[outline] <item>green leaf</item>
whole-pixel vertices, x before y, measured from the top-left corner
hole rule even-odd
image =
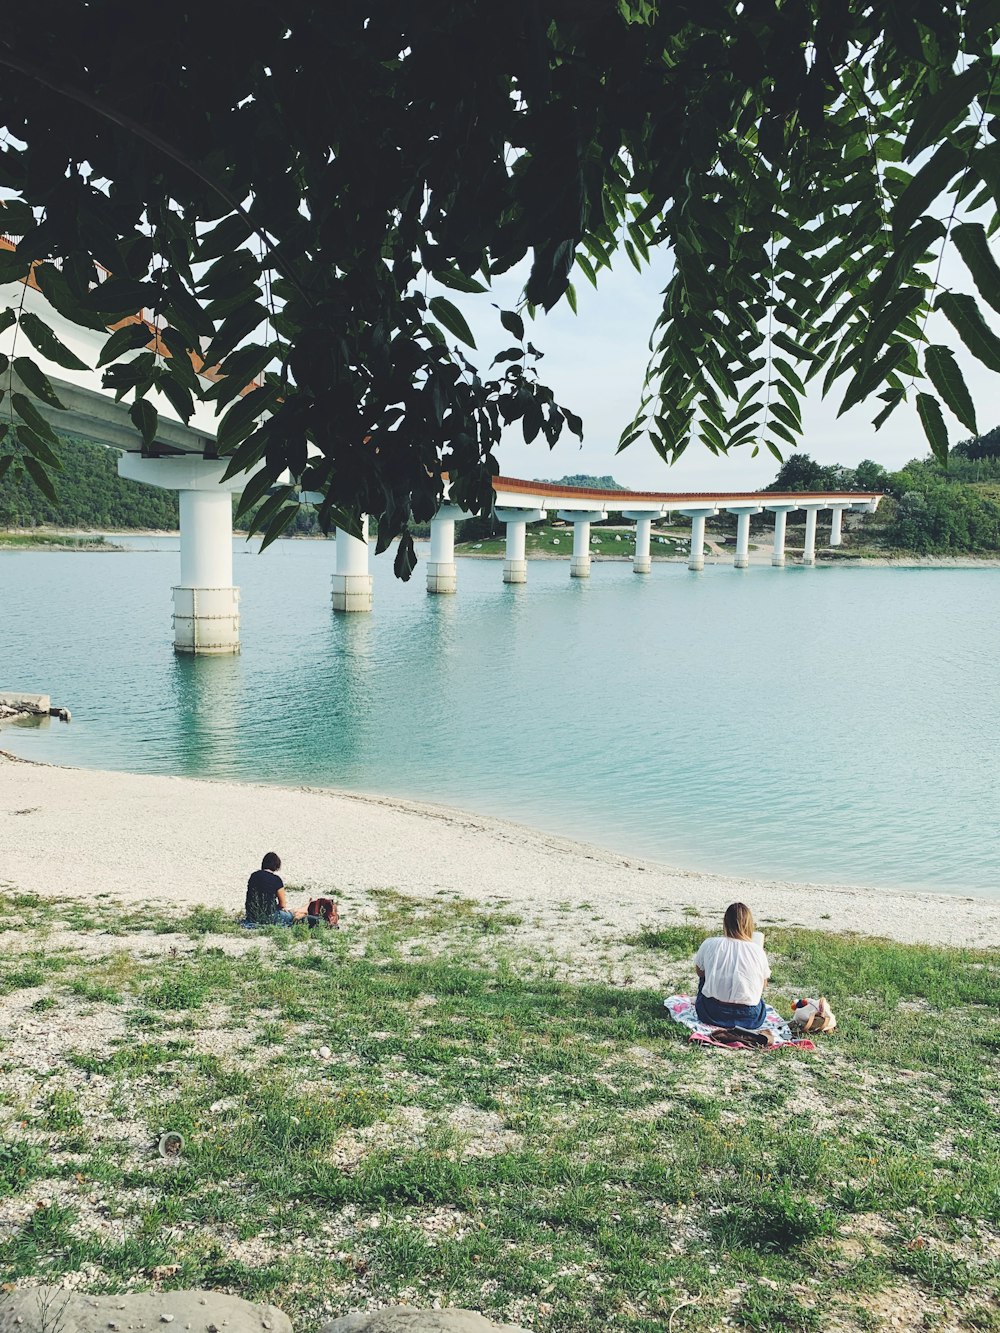
[[[974,297],[963,293],[941,293],[935,305],[944,313],[958,333],[964,344],[973,355],[991,370],[1000,373],[1000,340],[985,322]]]
[[[155,381],[157,388],[167,399],[185,425],[189,422],[194,410],[194,403],[190,390],[171,373],[169,367],[162,368]]]
[[[955,244],[981,295],[996,310],[1000,311],[1000,268],[994,259],[984,227],[979,223],[962,223],[955,227],[952,234]]]
[[[14,461],[14,455],[9,454],[0,457],[0,482],[2,482],[7,472],[10,468]],[[1,442],[8,429],[6,425],[0,425],[0,440]]]
[[[573,283],[567,283],[565,293],[567,301],[574,314],[577,314],[577,297],[575,287]]]
[[[440,295],[431,299],[429,303],[430,312],[437,321],[455,337],[475,350],[476,344],[471,331],[463,315],[453,303]]]
[[[104,344],[97,365],[98,369],[116,360],[124,354],[147,346],[153,338],[149,327],[142,323],[131,322],[115,330]]]
[[[28,391],[42,401],[54,407],[65,410],[47,377],[31,359],[26,357],[15,357],[12,363],[13,370]]]
[[[222,377],[209,388],[205,396],[208,400],[216,400],[221,407],[234,398],[257,379],[274,358],[274,349],[254,342],[238,348],[227,357],[220,367]]]
[[[949,446],[947,432],[943,416],[936,398],[926,393],[917,393],[917,408],[924,431],[930,444],[933,455],[944,466],[947,462]]]
[[[58,438],[50,425],[27,396],[18,392],[12,392],[10,402],[14,410],[27,426],[52,445],[58,445]]]
[[[925,350],[924,359],[925,371],[941,398],[955,415],[974,435],[978,434],[974,405],[957,362],[951,349],[941,345],[932,345]]]
[[[409,532],[402,532],[394,561],[394,575],[404,582],[408,581],[416,567],[417,561],[412,537]]]
[[[153,285],[126,278],[111,277],[91,290],[84,301],[87,308],[108,317],[109,323],[141,312],[146,307],[153,308],[160,295],[158,288]]]
[[[909,343],[898,342],[891,345],[880,359],[871,365],[863,365],[850,382],[846,390],[837,415],[842,415],[853,406],[860,402],[882,382],[901,364],[911,352]]]
[[[129,411],[129,415],[133,424],[141,433],[144,447],[149,447],[155,439],[158,422],[158,413],[155,407],[145,398],[141,398],[132,405]]]
[[[198,263],[210,261],[239,247],[247,240],[251,233],[251,228],[241,215],[234,213],[224,218],[213,228],[199,239],[197,257]]]
[[[49,327],[33,312],[23,311],[20,320],[20,328],[38,352],[49,360],[66,369],[87,371],[89,367],[67,347],[62,342]]]
[[[524,341],[525,332],[523,320],[520,315],[513,311],[508,311],[500,310],[500,320],[503,327],[507,331],[520,342]]]
[[[54,504],[58,504],[58,496],[52,481],[43,465],[30,455],[21,455],[21,461],[25,469],[38,488],[49,501]]]
[[[240,442],[253,430],[256,419],[264,414],[277,398],[278,390],[276,386],[267,385],[255,389],[241,398],[226,412],[218,426],[217,437],[220,450],[228,450]]]
[[[262,468],[249,479],[242,493],[235,512],[235,518],[240,519],[254,507],[270,490],[275,484],[275,479],[267,468]]]
[[[63,465],[59,457],[53,452],[48,443],[29,427],[23,424],[18,424],[16,428],[17,439],[29,453],[46,467],[56,471],[63,471]]]
[[[298,511],[298,504],[292,504],[281,510],[276,517],[270,521],[260,547],[260,552],[266,550],[270,544],[280,537],[297,515]]]
[[[896,202],[891,217],[893,233],[898,242],[902,239],[913,224],[937,198],[965,165],[966,155],[952,143],[946,140],[913,177]]]
[[[456,268],[434,270],[431,275],[435,281],[444,286],[465,293],[484,293],[489,289],[482,283],[466,275]]]
[[[947,79],[937,91],[923,98],[918,104],[903,146],[903,154],[910,161],[931,145],[940,141],[944,132],[959,120],[968,117],[974,97],[986,87],[989,77],[983,62],[979,61],[966,70]]]
[[[213,366],[226,356],[263,321],[268,318],[268,311],[261,303],[254,301],[242,306],[226,319],[204,354],[206,365]]]
[[[252,519],[249,528],[250,533],[266,529],[294,492],[294,486],[285,484],[277,488],[261,506]]]
[[[0,334],[14,324],[16,319],[16,311],[12,308],[8,307],[0,312]]]

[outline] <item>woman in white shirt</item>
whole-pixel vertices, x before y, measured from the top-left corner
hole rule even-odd
[[[751,910],[743,903],[733,903],[726,909],[723,924],[724,935],[704,940],[694,960],[699,979],[696,1007],[700,1021],[715,1027],[757,1029],[765,1025],[766,1013],[763,991],[771,974],[769,962],[763,948],[764,938],[755,928]]]

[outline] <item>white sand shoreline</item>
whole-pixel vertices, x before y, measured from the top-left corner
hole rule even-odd
[[[617,942],[644,923],[665,924],[689,919],[695,913],[713,921],[734,898],[748,901],[762,924],[780,923],[890,937],[900,941],[994,948],[1000,936],[1000,899],[799,883],[678,870],[506,821],[418,801],[311,787],[287,787],[65,768],[18,760],[0,752],[0,888],[79,898],[103,892],[128,903],[160,898],[181,907],[200,903],[238,911],[248,873],[267,849],[281,853],[286,881],[306,893],[333,892],[361,908],[371,889],[392,888],[421,898],[452,892],[490,904],[504,903],[524,917],[526,933],[563,950],[584,947],[612,932]]]

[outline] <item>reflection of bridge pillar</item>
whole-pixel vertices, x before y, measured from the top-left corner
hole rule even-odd
[[[454,557],[455,521],[462,516],[462,511],[457,506],[443,505],[431,520],[430,529],[430,554],[427,566],[427,593],[451,594],[457,589],[457,569]]]
[[[696,508],[688,508],[677,510],[682,515],[691,518],[692,526],[690,550],[688,568],[693,571],[700,571],[704,569],[705,522],[707,517],[717,515],[718,509],[714,506],[704,506]]]
[[[571,578],[588,578],[590,574],[591,559],[590,554],[590,524],[606,517],[604,510],[592,511],[559,511],[560,520],[573,523],[574,537],[570,571]]]
[[[794,506],[790,505],[782,506],[769,506],[768,510],[774,513],[774,540],[772,556],[772,565],[776,567],[783,567],[785,563],[785,548],[787,515]]]
[[[503,582],[511,584],[526,583],[527,572],[526,551],[526,523],[542,520],[544,511],[537,509],[510,508],[495,509],[495,518],[506,525],[506,556],[503,569]]]
[[[806,566],[811,566],[815,564],[815,553],[817,518],[819,506],[815,505],[805,506],[806,520],[804,546],[801,563]]]
[[[727,512],[738,514],[736,549],[734,563],[735,568],[742,569],[748,568],[749,562],[749,528],[751,515],[761,513],[761,506],[755,505],[726,505]]]
[[[179,492],[180,560],[180,583],[173,588],[174,612],[174,644],[176,652],[196,654],[231,654],[239,651],[239,591],[232,583],[232,492],[243,489],[248,479],[246,475],[222,483],[226,464],[194,456],[146,459],[136,454],[123,454],[117,462],[121,477]]]
[[[368,533],[368,520],[366,515],[362,519],[362,538],[356,538],[341,529],[336,529],[336,571],[332,576],[332,605],[334,610],[340,612],[370,612],[372,608],[372,591],[373,579],[369,572]]]
[[[633,563],[633,572],[640,574],[647,574],[651,572],[651,526],[654,517],[658,517],[660,511],[624,510],[622,517],[636,523],[635,544],[635,551]]]

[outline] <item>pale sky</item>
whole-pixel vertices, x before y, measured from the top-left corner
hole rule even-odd
[[[648,356],[647,343],[657,316],[669,266],[665,257],[640,275],[622,255],[613,273],[603,275],[597,292],[580,273],[575,283],[579,313],[575,317],[565,302],[530,326],[527,336],[546,356],[539,366],[541,377],[555,390],[556,398],[584,418],[583,446],[567,430],[552,452],[541,437],[526,446],[518,425],[508,431],[499,454],[503,473],[526,478],[556,478],[575,473],[610,474],[629,488],[667,490],[754,489],[772,482],[779,464],[766,449],[754,461],[747,446],[718,459],[695,440],[676,465],[669,468],[641,438],[620,455],[614,455],[620,433],[638,404]],[[837,407],[847,381],[846,376],[825,401],[816,396],[807,403],[803,415],[805,430],[799,449],[822,462],[852,465],[871,457],[892,471],[930,451],[912,403],[901,405],[877,434],[870,422],[883,404],[877,400],[837,418]],[[489,302],[514,307],[525,274],[520,268],[498,279],[490,296],[466,297],[452,291],[441,292],[462,308],[473,330],[480,352],[469,356],[484,371],[491,356],[511,343]],[[931,339],[954,347],[976,404],[981,433],[1000,422],[996,377],[962,351],[947,322],[936,316]],[[942,281],[968,289],[962,265],[957,259],[944,265]],[[970,433],[945,411],[953,445]]]

